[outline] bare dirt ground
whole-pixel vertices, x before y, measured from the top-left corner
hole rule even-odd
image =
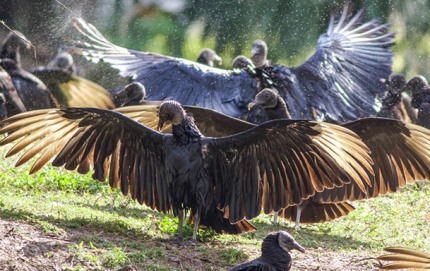
[[[90,271],[98,269],[89,262],[82,262],[75,258],[75,254],[69,246],[78,244],[84,235],[90,233],[86,228],[74,229],[67,229],[64,233],[54,235],[44,232],[40,226],[24,222],[0,219],[0,271],[34,271],[57,270],[70,270],[79,265]],[[293,257],[294,261],[292,270],[322,270],[326,271],[343,270],[377,270],[378,261],[370,259],[376,256],[377,252],[365,252],[357,254],[348,254],[320,249],[308,249],[305,254],[294,253]],[[166,265],[178,270],[208,270],[208,260],[212,270],[218,270],[215,263],[210,263],[210,258],[200,257],[196,248],[188,247],[173,250],[171,246],[179,246],[179,245],[158,241],[148,241],[154,245],[165,246],[167,257],[157,264]],[[118,269],[104,269],[107,270],[145,270],[131,264]],[[115,235],[107,236],[103,233],[104,237],[115,243]],[[204,246],[210,244],[199,244]]]

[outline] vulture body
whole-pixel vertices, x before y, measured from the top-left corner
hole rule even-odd
[[[401,104],[403,99],[403,95],[402,94],[405,89],[406,85],[406,80],[403,75],[397,74],[393,74],[395,75],[391,75],[388,84],[388,90],[386,96],[382,100],[382,109],[378,112],[377,117],[394,119],[404,121],[404,115],[402,112]]]
[[[280,65],[260,69],[270,76],[270,80],[285,100],[293,118],[314,119],[314,111],[318,120],[330,119],[339,122],[375,115],[379,108],[376,96],[386,89],[381,79],[387,79],[391,73],[392,53],[389,48],[393,43],[394,33],[387,33],[388,25],[380,25],[376,19],[362,24],[364,10],[359,11],[355,16],[350,16],[350,6],[346,5],[342,14],[337,19],[332,15],[327,32],[319,37],[315,54],[300,66],[290,68]],[[78,18],[74,21],[74,25],[80,36],[69,45],[70,52],[81,54],[95,62],[102,60],[119,70],[122,76],[130,77],[134,81],[140,82],[146,87],[148,100],[176,100],[182,104],[210,108],[231,116],[240,117],[247,113],[247,105],[264,86],[259,86],[259,79],[243,70],[238,72],[213,68],[194,62],[147,52],[140,52],[120,47],[111,43],[93,26]]]
[[[422,76],[416,76],[411,79],[407,82],[406,88],[410,91],[412,95],[412,99],[411,103],[413,107],[417,110],[416,122],[417,124],[430,129],[430,87],[426,79]]]
[[[275,233],[269,233],[263,241],[261,251],[261,256],[258,258],[249,262],[244,263],[234,267],[228,271],[286,271],[290,270],[292,264],[292,260],[291,256],[289,252],[294,249],[304,253],[305,249],[295,241],[291,235],[284,231],[282,231]]]
[[[14,86],[11,78],[7,72],[2,68],[0,66],[0,93],[2,96],[3,103],[2,104],[2,113],[0,119],[3,119],[10,116],[27,111],[19,96]]]
[[[393,261],[390,263],[384,264],[379,268],[382,270],[393,270],[406,269],[412,271],[421,271],[430,270],[430,254],[410,249],[398,247],[390,247],[383,250],[393,253],[391,254],[383,255],[376,258],[377,260],[388,261]]]
[[[110,186],[120,188],[124,195],[128,194],[139,202],[164,213],[171,211],[180,218],[178,233],[181,238],[184,210],[191,210],[195,225],[192,240],[196,242],[196,233],[200,221],[220,232],[237,233],[256,229],[245,220],[258,216],[262,210],[266,213],[300,203],[304,199],[326,188],[332,188],[353,182],[364,189],[364,183],[369,184],[373,174],[368,149],[354,133],[338,125],[312,121],[277,120],[268,122],[225,137],[206,137],[202,135],[192,117],[186,113],[179,103],[167,100],[158,107],[147,105],[120,108],[114,111],[92,108],[78,108],[48,109],[22,113],[2,121],[1,134],[10,133],[0,142],[0,146],[22,138],[6,155],[13,155],[29,146],[16,164],[21,165],[34,156],[39,155],[30,172],[36,172],[53,157],[53,166],[63,166],[67,169],[85,173],[92,168],[93,178],[103,182],[108,177]],[[158,112],[158,122],[152,118],[148,121],[160,129],[169,121],[172,126],[172,134],[163,134],[139,123],[145,116],[145,108],[151,113]],[[209,130],[216,126],[227,126],[227,121],[214,124],[206,123]]]

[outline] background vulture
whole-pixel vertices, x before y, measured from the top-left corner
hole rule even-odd
[[[128,194],[139,202],[165,213],[171,211],[180,219],[178,234],[182,237],[183,211],[190,209],[195,223],[192,240],[196,242],[196,233],[199,222],[220,231],[236,233],[255,229],[244,218],[250,219],[259,215],[262,210],[267,213],[301,203],[303,199],[329,188],[353,182],[364,189],[364,183],[369,184],[373,173],[368,149],[354,133],[347,129],[337,125],[313,121],[275,120],[226,137],[203,137],[192,117],[185,112],[178,102],[166,101],[160,105],[156,124],[159,129],[167,122],[171,122],[173,134],[160,133],[134,120],[140,118],[141,108],[150,107],[153,113],[158,109],[153,106],[124,107],[114,111],[92,108],[50,109],[21,113],[3,121],[4,127],[0,130],[1,134],[10,133],[0,142],[0,146],[22,138],[6,155],[11,156],[29,146],[16,164],[21,165],[34,156],[39,155],[30,172],[36,172],[53,157],[53,166],[63,166],[67,169],[85,173],[92,168],[93,178],[102,181],[108,177],[110,186],[120,188],[124,195]],[[215,125],[226,125],[221,122]]]
[[[360,10],[353,18],[350,13],[350,5],[345,5],[343,12],[336,20],[332,14],[327,32],[321,35],[318,41],[315,53],[302,65],[291,68],[279,65],[273,67],[261,68],[270,76],[270,80],[285,100],[293,118],[328,120],[342,122],[376,114],[379,107],[376,96],[387,88],[382,81],[387,79],[391,73],[392,53],[389,48],[393,43],[394,32],[387,34],[388,24],[380,25],[376,19],[363,24],[364,11]],[[258,86],[259,79],[243,70],[238,73],[232,71],[213,68],[191,61],[152,53],[130,50],[112,44],[93,26],[79,18],[74,21],[74,26],[80,34],[68,47],[71,52],[81,54],[95,62],[102,60],[119,70],[122,76],[131,77],[133,81],[141,82],[146,87],[148,100],[176,100],[182,104],[198,106],[213,109],[234,117],[242,117],[247,111],[247,105],[255,95],[263,86]]]
[[[244,263],[234,267],[228,271],[264,271],[262,270],[286,271],[290,270],[292,263],[292,259],[289,252],[294,249],[304,253],[305,249],[299,244],[295,240],[290,234],[284,231],[280,231],[276,233],[269,233],[264,239],[262,243],[261,252],[261,256],[258,258],[249,262]]]

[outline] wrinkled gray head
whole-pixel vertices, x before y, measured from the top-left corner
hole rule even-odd
[[[280,247],[284,250],[288,252],[294,249],[295,249],[303,253],[305,252],[305,249],[299,244],[295,241],[295,240],[288,232],[284,231],[280,231],[279,234],[278,239],[278,243]]]
[[[255,40],[253,43],[251,51],[251,59],[256,67],[261,67],[265,65],[266,63],[268,50],[267,48],[267,44],[262,40]]]
[[[253,102],[249,103],[248,108],[249,110],[253,108],[253,107],[257,105],[261,105],[264,109],[272,108],[276,107],[278,103],[278,99],[279,95],[276,91],[269,88],[266,88],[257,93]]]
[[[409,80],[406,86],[408,90],[409,90],[413,93],[420,90],[425,87],[428,86],[428,83],[426,79],[422,76],[418,75]]]
[[[389,89],[390,93],[395,94],[399,94],[405,89],[406,85],[406,80],[404,76],[400,74],[394,74],[390,76],[389,83]]]
[[[171,125],[178,125],[182,124],[184,119],[186,115],[185,111],[182,107],[181,104],[175,101],[165,101],[160,105],[158,114],[159,118],[158,126],[158,130],[161,130],[166,122],[169,122],[173,124]]]
[[[254,66],[251,60],[251,59],[248,58],[242,55],[238,55],[240,56],[235,57],[232,62],[232,68],[235,69],[245,69],[249,67],[247,66]]]
[[[74,63],[74,61],[72,55],[66,52],[61,52],[47,65],[50,67],[55,67],[63,69],[71,69]]]
[[[215,65],[213,64],[221,65],[222,63],[222,58],[215,53],[212,49],[208,48],[203,48],[205,49],[202,49],[197,59],[197,62],[213,67]]]

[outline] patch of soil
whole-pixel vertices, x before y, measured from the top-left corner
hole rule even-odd
[[[79,244],[85,234],[98,234],[93,230],[83,227],[79,229],[65,229],[64,233],[56,234],[45,233],[40,226],[25,222],[0,219],[0,271],[40,271],[63,270],[67,267],[72,268],[78,264],[90,270],[94,268],[90,263],[80,262],[74,259],[74,253],[68,246]],[[325,249],[308,249],[305,254],[293,252],[293,265],[292,270],[311,271],[321,270],[328,271],[348,270],[361,271],[378,271],[378,262],[369,258],[377,256],[378,252],[342,253]],[[145,264],[158,264],[171,267],[177,270],[216,270],[227,267],[224,262],[222,268],[213,256],[205,254],[201,251],[211,251],[212,247],[219,245],[208,243],[200,243],[197,247],[180,245],[173,242],[152,240],[146,240],[144,245],[163,248],[165,256],[161,263],[148,258]],[[126,237],[107,233],[98,233],[102,237],[121,247],[121,240]],[[107,270],[130,271],[145,270],[145,268],[130,264],[119,269],[104,269]],[[258,246],[245,253],[256,257],[260,252]],[[234,247],[242,250],[241,244]],[[217,253],[215,248],[212,253]]]

